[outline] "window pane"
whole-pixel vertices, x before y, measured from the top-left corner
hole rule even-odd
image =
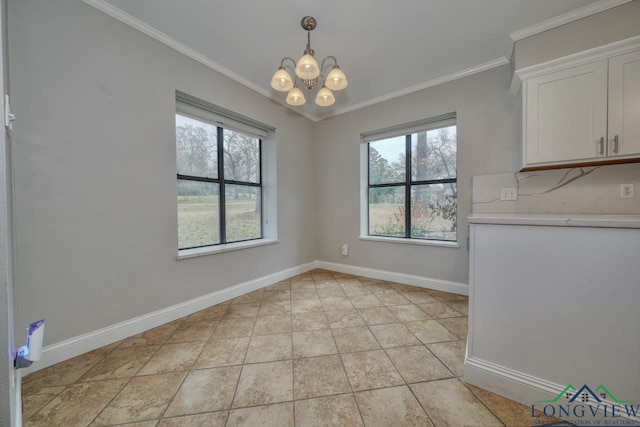
[[[260,188],[256,187],[237,185],[225,185],[226,236],[227,242],[231,242],[245,240],[261,238],[261,192]]]
[[[218,178],[217,159],[217,127],[210,124],[187,117],[176,114],[176,142],[177,174],[214,178]]]
[[[411,187],[411,238],[418,238],[440,240],[456,241],[457,215],[457,190],[456,183],[444,184],[416,185]]]
[[[260,183],[260,150],[259,139],[252,137],[233,131],[224,129],[224,142],[223,146],[224,152],[224,168],[225,180],[230,180],[256,183]]]
[[[217,244],[220,243],[219,206],[219,184],[182,180],[178,180],[177,188],[178,198],[178,236],[180,249]]]
[[[405,186],[397,187],[372,188],[369,189],[369,235],[393,236],[405,237]]]
[[[406,181],[406,136],[392,138],[369,143],[369,183],[374,184],[404,182]]]
[[[456,178],[457,173],[456,154],[457,150],[456,125],[417,133],[411,135],[412,147],[412,181],[422,181],[453,178]]]

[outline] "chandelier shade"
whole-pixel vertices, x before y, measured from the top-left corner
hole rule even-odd
[[[301,19],[301,27],[307,31],[307,44],[303,55],[297,62],[289,57],[283,58],[279,67],[271,79],[271,87],[275,90],[281,92],[287,92],[286,101],[289,105],[298,106],[304,105],[306,101],[304,94],[298,87],[298,79],[302,80],[308,92],[312,93],[316,85],[321,79],[322,85],[315,98],[315,102],[318,106],[327,107],[335,104],[335,97],[332,91],[340,91],[347,87],[348,83],[345,73],[341,70],[334,55],[325,57],[319,66],[315,56],[315,52],[310,45],[310,32],[316,28],[317,23],[314,17],[308,16]],[[328,68],[332,63],[327,61],[333,62],[329,72],[325,77],[324,73],[326,63]],[[292,64],[293,68],[286,68]]]
[[[293,88],[294,84],[288,72],[281,66],[276,72],[273,77],[271,81],[271,85],[273,89],[282,92],[287,92]]]
[[[295,106],[299,106],[304,105],[306,101],[303,93],[298,87],[294,86],[288,93],[286,98],[286,102],[291,105]]]

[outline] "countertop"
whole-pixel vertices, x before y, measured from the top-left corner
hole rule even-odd
[[[640,229],[640,215],[618,215],[596,214],[530,214],[516,213],[510,214],[498,213],[494,214],[482,213],[478,213],[468,216],[468,222],[472,224],[491,224],[545,226],[582,227],[617,228],[621,228]]]

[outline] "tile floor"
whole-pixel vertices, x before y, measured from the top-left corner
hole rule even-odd
[[[23,379],[23,417],[25,426],[99,426],[126,425],[142,427],[195,426],[503,426],[531,426],[529,408],[463,382],[464,357],[467,328],[467,297],[317,269],[240,297],[37,372]]]

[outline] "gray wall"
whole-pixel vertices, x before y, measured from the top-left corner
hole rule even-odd
[[[628,38],[640,35],[640,1],[636,0],[608,10],[532,36],[515,42],[515,68],[519,69],[611,43]]]
[[[515,171],[517,167],[516,145],[519,140],[517,133],[517,98],[509,95],[510,65],[501,67],[342,115],[316,124],[315,142],[318,237],[318,256],[320,260],[417,275],[432,278],[468,283],[468,262],[466,217],[471,213],[471,179],[473,175]],[[359,157],[360,133],[450,112],[458,112],[458,212],[459,248],[420,246],[359,240],[360,220],[360,170]],[[349,257],[341,257],[340,248],[344,242],[350,245]]]
[[[0,132],[0,348],[2,352],[0,359],[0,426],[17,425],[20,419],[21,411],[20,386],[19,374],[14,370],[13,363],[16,342],[13,331],[14,327],[14,295],[13,264],[14,258],[12,249],[13,245],[13,221],[11,143],[10,138],[3,126]],[[8,92],[7,8],[7,0],[1,0],[0,5],[0,86],[3,94]],[[4,99],[0,111],[4,117]]]
[[[221,289],[316,259],[313,181],[313,123],[221,75],[197,63],[78,0],[12,0],[9,5],[9,36],[14,107],[17,119],[14,138],[17,281],[18,311],[16,321],[19,330],[33,320],[47,318],[45,344],[51,344]],[[174,112],[177,89],[276,127],[279,244],[177,261],[177,226]]]

